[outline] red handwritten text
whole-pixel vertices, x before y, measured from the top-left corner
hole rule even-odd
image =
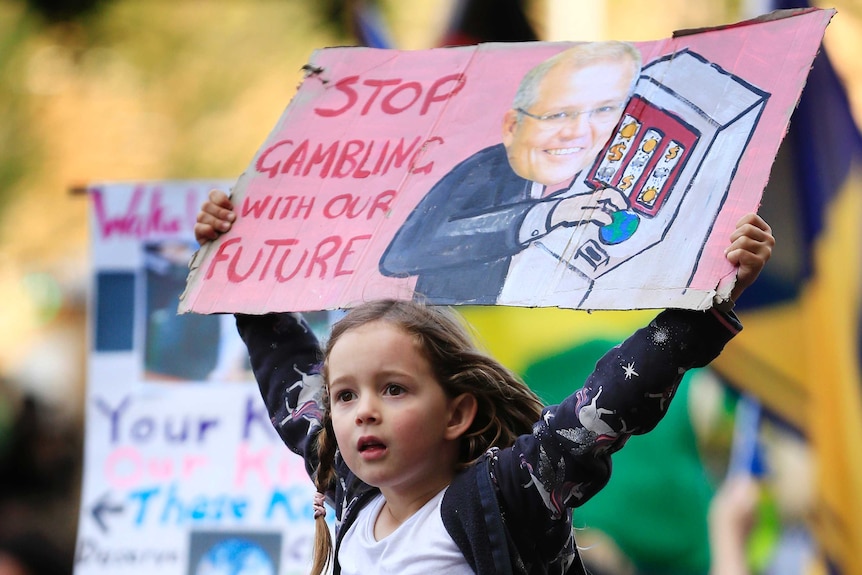
[[[240,211],[242,217],[273,220],[296,219],[306,220],[311,217],[316,198],[312,196],[296,196],[292,195],[280,196],[267,195],[262,198],[253,199],[248,197],[244,198]],[[331,219],[341,218],[354,219],[363,216],[366,220],[370,220],[378,213],[385,216],[389,211],[397,192],[393,190],[387,190],[372,197],[365,197],[348,193],[340,194],[333,197],[324,204],[322,210],[324,217]]]
[[[205,277],[208,281],[218,272],[223,273],[229,283],[241,283],[251,278],[260,281],[274,280],[282,284],[297,277],[309,278],[315,275],[321,279],[325,277],[337,277],[354,273],[352,258],[361,244],[369,240],[372,235],[360,235],[345,239],[336,235],[323,238],[314,248],[298,248],[301,240],[293,238],[272,239],[264,241],[264,245],[256,248],[252,247],[251,253],[245,255],[241,237],[232,238],[222,243],[211,261]]]
[[[333,142],[327,145],[320,143],[314,143],[307,139],[297,143],[289,139],[278,141],[264,150],[255,163],[256,172],[267,174],[269,178],[274,178],[281,174],[289,174],[306,177],[310,175],[315,178],[344,178],[349,177],[361,179],[374,175],[383,175],[393,168],[399,169],[409,158],[412,171],[421,169],[414,166],[414,158],[421,150],[419,146],[421,137],[417,136],[411,143],[407,144],[404,138],[394,141],[366,141],[355,139]]]
[[[387,190],[372,198],[357,196],[349,193],[337,195],[328,201],[323,209],[323,213],[326,218],[333,219],[343,217],[354,219],[364,215],[365,220],[370,220],[379,211],[383,216],[389,211],[390,205],[396,194],[396,190]]]
[[[405,82],[401,79],[366,79],[359,84],[359,76],[351,76],[341,79],[333,87],[345,96],[345,103],[335,108],[315,108],[315,112],[322,117],[331,117],[338,116],[348,111],[364,97],[365,101],[359,115],[367,115],[378,101],[380,109],[384,114],[393,115],[404,112],[421,100],[420,115],[426,115],[432,104],[447,100],[459,92],[467,81],[463,74],[450,74],[437,79],[426,91],[421,83],[416,81]],[[365,88],[359,91],[360,86]]]
[[[97,228],[102,239],[117,235],[142,239],[154,236],[175,236],[185,232],[187,225],[182,216],[172,215],[167,212],[169,204],[163,204],[161,190],[157,188],[149,193],[149,205],[143,205],[148,194],[145,186],[138,186],[134,190],[124,213],[117,215],[108,215],[102,192],[98,189],[92,193],[92,197]]]
[[[266,218],[270,220],[297,219],[309,219],[316,198],[312,196],[296,196],[292,195],[282,196],[267,195],[261,199],[251,199],[247,196],[243,201],[240,212],[242,217],[250,216],[256,219]]]

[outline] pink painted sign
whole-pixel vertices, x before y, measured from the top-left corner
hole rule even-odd
[[[781,11],[741,24],[674,34],[672,38],[652,42],[520,43],[409,51],[350,48],[327,48],[313,53],[304,82],[231,194],[239,217],[230,233],[203,247],[194,258],[179,311],[252,313],[334,309],[381,297],[416,298],[432,303],[543,306],[584,309],[709,308],[715,296],[728,296],[735,272],[722,255],[738,217],[757,208],[773,161],[833,10]]]

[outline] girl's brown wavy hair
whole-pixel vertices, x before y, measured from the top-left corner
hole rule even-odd
[[[351,330],[375,321],[389,322],[413,337],[432,368],[435,377],[450,398],[468,392],[476,397],[478,408],[473,423],[462,438],[458,469],[465,469],[491,448],[511,446],[519,435],[529,433],[541,414],[542,402],[518,376],[487,354],[479,350],[461,317],[449,308],[429,306],[417,302],[394,300],[380,300],[359,305],[334,325],[325,348],[324,378],[328,381],[328,359],[331,351],[343,335]],[[331,424],[328,394],[325,394],[323,428],[318,437],[318,464],[314,482],[320,492],[325,493],[335,485],[334,463],[336,446]],[[332,543],[325,519],[317,518],[312,575],[320,575],[332,559]]]

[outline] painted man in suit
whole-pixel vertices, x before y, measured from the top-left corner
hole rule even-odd
[[[406,220],[380,260],[381,273],[397,277],[417,276],[415,296],[439,304],[497,304],[511,271],[530,269],[532,260],[550,257],[540,240],[559,228],[591,224],[608,225],[615,211],[628,208],[624,194],[612,188],[596,190],[574,186],[582,172],[591,165],[615,128],[640,72],[640,54],[631,44],[620,42],[595,42],[580,44],[550,58],[529,71],[521,81],[511,109],[504,113],[502,143],[481,150],[457,165],[430,190]]]

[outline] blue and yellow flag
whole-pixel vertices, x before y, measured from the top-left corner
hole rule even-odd
[[[823,50],[816,59],[765,192],[761,213],[772,225],[777,241],[776,251],[764,275],[745,295],[739,306],[745,329],[712,365],[735,386],[760,400],[765,409],[798,429],[808,441],[815,459],[816,490],[811,528],[822,556],[833,573],[862,574],[862,379],[860,375],[860,234],[859,218],[862,213],[862,137],[854,120],[843,87]],[[785,3],[780,8],[802,7],[805,2]]]

